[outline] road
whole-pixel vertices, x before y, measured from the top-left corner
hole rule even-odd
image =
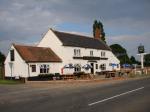
[[[150,112],[150,78],[142,78],[144,79],[133,80],[120,82],[118,83],[113,83],[105,84],[99,83],[91,84],[87,84],[80,86],[78,84],[73,84],[70,86],[66,86],[64,85],[58,88],[48,86],[46,87],[40,87],[36,88],[31,86],[20,85],[12,86],[0,86],[0,112]],[[77,87],[74,86],[78,85]]]

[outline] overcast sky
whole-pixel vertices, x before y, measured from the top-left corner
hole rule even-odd
[[[5,54],[7,54],[9,48],[12,43],[19,43],[28,44],[32,45],[38,43],[41,39],[43,34],[47,32],[48,28],[53,28],[57,30],[78,33],[86,35],[92,35],[92,24],[95,19],[100,20],[104,26],[104,30],[106,34],[106,38],[108,45],[114,44],[116,43],[120,44],[127,49],[128,53],[132,55],[136,56],[137,51],[137,47],[140,43],[144,45],[147,52],[150,52],[150,11],[150,0],[0,0],[0,50]]]

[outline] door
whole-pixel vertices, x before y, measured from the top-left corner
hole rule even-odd
[[[91,74],[94,74],[94,63],[91,63],[91,68],[92,66],[91,70]]]

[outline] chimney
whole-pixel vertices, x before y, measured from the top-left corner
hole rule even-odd
[[[101,35],[102,37],[101,32],[99,28],[97,28],[96,27],[95,32],[94,38],[97,39],[101,39]]]

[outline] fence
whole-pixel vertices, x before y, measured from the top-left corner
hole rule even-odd
[[[150,76],[150,67],[144,67],[144,69],[138,68],[134,69],[136,68],[132,69],[134,68],[124,68],[126,69],[122,68],[121,71],[126,72],[132,73],[135,74],[149,74]]]

